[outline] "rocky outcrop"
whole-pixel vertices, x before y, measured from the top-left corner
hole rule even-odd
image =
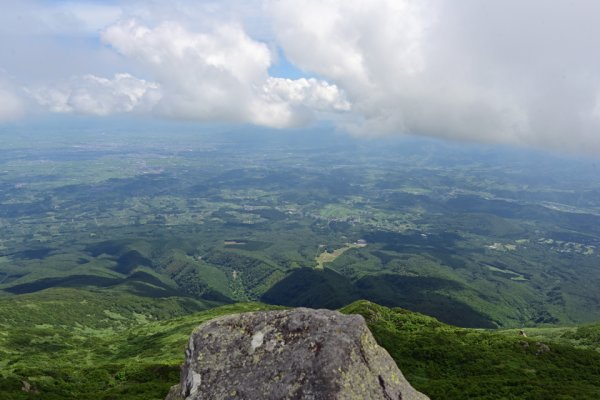
[[[298,308],[289,310],[246,313],[218,318],[205,323],[196,328],[189,340],[185,362],[182,367],[180,384],[171,389],[166,400],[246,399],[250,400],[267,399],[366,399],[405,400],[428,399],[425,395],[415,390],[406,380],[387,351],[378,345],[368,329],[362,316],[356,315],[344,315],[335,311]]]

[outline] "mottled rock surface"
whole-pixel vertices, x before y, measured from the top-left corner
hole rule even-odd
[[[404,400],[427,399],[425,395],[418,392],[408,383],[386,350],[376,344],[361,315],[344,315],[335,311],[298,308],[291,310],[256,312],[228,316],[209,321],[196,328],[189,340],[185,363],[182,367],[180,384],[171,389],[166,400],[245,399],[251,400],[268,399],[367,399]]]

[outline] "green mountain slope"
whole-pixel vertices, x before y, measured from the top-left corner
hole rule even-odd
[[[575,348],[571,345],[538,338],[523,338],[515,332],[511,335],[494,331],[459,328],[444,324],[430,317],[397,308],[391,309],[360,300],[342,309],[343,313],[357,313],[363,315],[378,342],[389,351],[409,381],[419,390],[427,394],[433,399],[600,399],[600,353],[589,348]],[[591,338],[600,333],[600,327],[596,326],[587,336]]]
[[[162,399],[169,387],[177,382],[185,344],[193,328],[202,322],[221,315],[276,308],[258,303],[240,303],[202,310],[215,304],[180,298],[151,299],[110,291],[95,292],[78,289],[50,289],[27,295],[0,298],[0,399],[120,399]],[[462,399],[466,398],[497,399],[513,398],[524,399],[600,399],[600,353],[594,350],[600,327],[563,328],[562,334],[578,334],[577,348],[568,342],[568,335],[559,340],[521,337],[514,331],[501,332],[459,328],[443,324],[433,318],[401,309],[392,309],[364,301],[356,301],[340,311],[363,315],[378,342],[387,349],[414,386],[435,399]],[[22,391],[23,387],[29,385],[29,392]]]
[[[162,399],[170,386],[178,381],[184,345],[193,328],[202,322],[220,315],[273,308],[262,304],[248,303],[221,307],[199,312],[215,305],[182,298],[150,299],[112,291],[92,292],[75,289],[53,289],[32,294],[0,299],[0,399]],[[32,386],[29,392],[22,391],[23,381]]]

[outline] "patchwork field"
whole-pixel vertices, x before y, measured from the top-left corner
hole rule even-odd
[[[454,325],[477,327],[517,327],[543,324],[595,322],[600,319],[600,254],[600,183],[591,163],[529,152],[475,147],[467,148],[427,141],[399,140],[375,144],[347,143],[334,136],[281,137],[267,133],[250,138],[234,134],[177,133],[167,140],[164,135],[133,131],[124,136],[74,132],[42,137],[26,132],[6,136],[7,144],[0,153],[0,296],[24,295],[52,288],[99,288],[158,298],[174,296],[219,303],[263,301],[275,304],[338,307],[361,298],[426,313]]]

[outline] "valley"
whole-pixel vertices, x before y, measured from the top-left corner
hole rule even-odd
[[[67,133],[44,140],[26,132],[13,138],[0,154],[0,296],[34,293],[51,288],[113,288],[153,299],[180,296],[223,304],[242,301],[264,301],[271,304],[337,308],[360,298],[429,314],[454,325],[474,327],[516,327],[548,323],[582,323],[600,320],[599,266],[600,223],[600,182],[593,163],[524,151],[507,151],[406,138],[377,145],[323,135],[296,137],[254,133],[251,140],[242,134],[179,133],[166,140],[163,134],[150,135],[134,131],[126,135]],[[32,140],[39,144],[35,148],[26,147]],[[532,168],[532,163],[544,165],[544,169]]]

